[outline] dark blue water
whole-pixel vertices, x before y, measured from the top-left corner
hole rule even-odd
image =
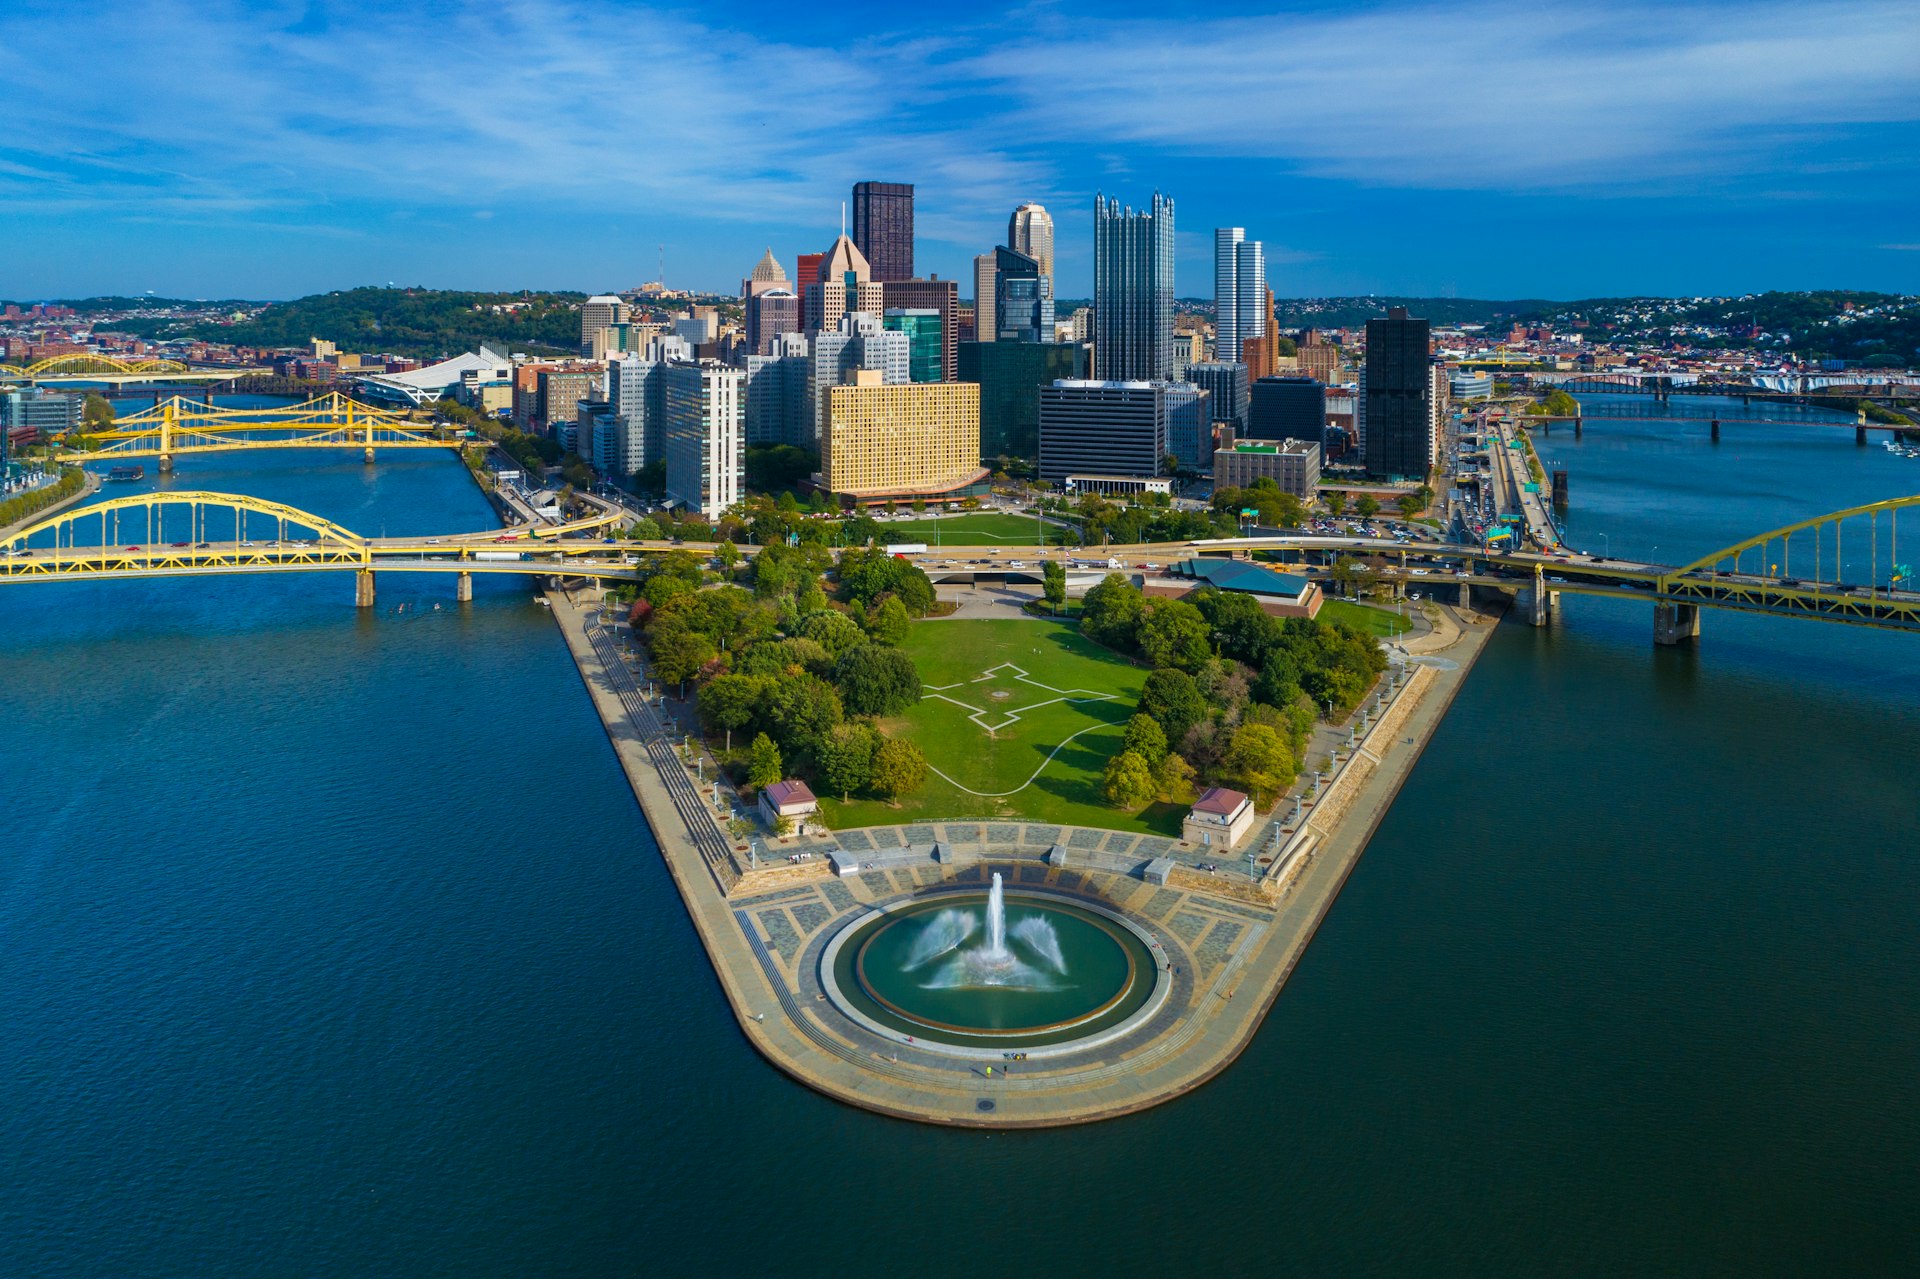
[[[1645,606],[1574,599],[1555,629],[1502,628],[1251,1049],[1192,1097],[1117,1123],[1037,1134],[951,1133],[880,1119],[813,1096],[761,1064],[739,1036],[550,620],[508,581],[477,578],[474,605],[455,610],[444,579],[383,577],[375,616],[355,614],[348,577],[0,588],[0,831],[0,1274],[298,1274],[1057,1273],[1905,1273],[1920,1190],[1919,690],[1914,637],[1709,613],[1697,652],[1654,650]],[[1572,469],[1576,545],[1604,529],[1618,554],[1711,547],[1814,512],[1912,490],[1920,468],[1817,427],[1722,444],[1614,422],[1543,442],[1543,460]],[[173,483],[260,492],[371,532],[485,527],[487,510],[455,462],[211,458]]]

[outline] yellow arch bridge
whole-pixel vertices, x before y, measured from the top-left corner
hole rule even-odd
[[[48,358],[26,365],[0,364],[0,379],[36,383],[103,383],[117,385],[161,381],[225,381],[240,376],[263,372],[260,368],[221,367],[195,369],[182,361],[153,358],[128,358],[92,353],[73,353]]]
[[[189,491],[126,497],[68,511],[19,529],[0,548],[0,583],[333,571],[356,573],[356,602],[364,608],[373,605],[376,570],[457,574],[457,599],[471,599],[472,573],[507,573],[631,580],[640,574],[619,549],[596,536],[623,517],[615,511],[551,527],[416,538],[367,538],[323,518],[286,505],[238,495]]]
[[[160,472],[171,472],[174,459],[182,455],[246,450],[362,448],[369,463],[380,449],[446,449],[462,447],[464,440],[411,421],[406,413],[367,406],[337,391],[292,406],[256,409],[218,407],[176,396],[116,421],[112,429],[70,440],[76,445],[60,456],[64,462],[117,462],[157,457]]]

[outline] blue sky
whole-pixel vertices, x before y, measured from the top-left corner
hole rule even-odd
[[[1561,0],[1308,4],[1251,12],[1159,2],[1054,0],[980,13],[945,5],[640,4],[606,0],[496,0],[475,4],[350,0],[146,0],[111,17],[71,0],[9,0],[0,7],[0,82],[11,86],[0,144],[0,297],[111,292],[276,297],[385,281],[445,287],[625,288],[658,275],[679,286],[733,289],[768,244],[784,262],[829,244],[850,183],[866,177],[918,185],[919,269],[965,279],[970,258],[999,241],[1012,206],[1036,198],[1056,215],[1061,294],[1090,291],[1093,193],[1143,203],[1156,186],[1177,200],[1182,295],[1211,293],[1211,228],[1239,224],[1268,245],[1271,282],[1281,296],[1370,292],[1498,297],[1700,293],[1831,286],[1920,292],[1920,4],[1912,0],[1811,0],[1678,4]]]

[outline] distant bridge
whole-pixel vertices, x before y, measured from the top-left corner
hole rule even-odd
[[[116,420],[113,428],[84,436],[80,447],[62,452],[61,462],[113,462],[157,457],[160,472],[171,471],[174,458],[186,454],[272,449],[317,449],[362,448],[369,462],[379,449],[458,449],[464,441],[411,421],[407,413],[368,406],[334,391],[292,406],[252,409],[224,408],[174,395],[141,412]]]
[[[11,380],[43,385],[97,384],[120,386],[142,383],[199,381],[222,382],[246,375],[269,372],[265,369],[229,367],[214,369],[196,369],[178,360],[149,358],[127,358],[93,353],[71,353],[47,358],[27,365],[0,364],[0,381]]]

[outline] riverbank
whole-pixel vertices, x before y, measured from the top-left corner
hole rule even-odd
[[[101,489],[102,482],[98,476],[82,468],[83,484],[80,490],[33,513],[0,529],[0,542],[6,541],[16,535],[18,531],[44,521],[93,496]]]
[[[1492,620],[1448,615],[1450,637],[1434,633],[1436,652],[1413,658],[1415,674],[1370,743],[1382,743],[1346,779],[1336,805],[1323,805],[1314,818],[1315,838],[1261,894],[1234,877],[1164,871],[1174,841],[1155,836],[1027,822],[930,822],[833,832],[830,840],[762,866],[747,843],[726,838],[711,803],[697,791],[616,642],[588,607],[563,591],[545,596],[742,1031],[757,1052],[791,1077],[837,1100],[900,1118],[952,1126],[997,1128],[1062,1126],[1112,1118],[1157,1105],[1195,1089],[1227,1068],[1251,1041],[1493,631]],[[841,1014],[820,981],[821,961],[833,939],[856,920],[932,893],[983,884],[996,871],[1019,889],[1115,910],[1142,927],[1166,958],[1157,1012],[1118,1037],[1025,1063],[1013,1074],[991,1062],[876,1033]]]

